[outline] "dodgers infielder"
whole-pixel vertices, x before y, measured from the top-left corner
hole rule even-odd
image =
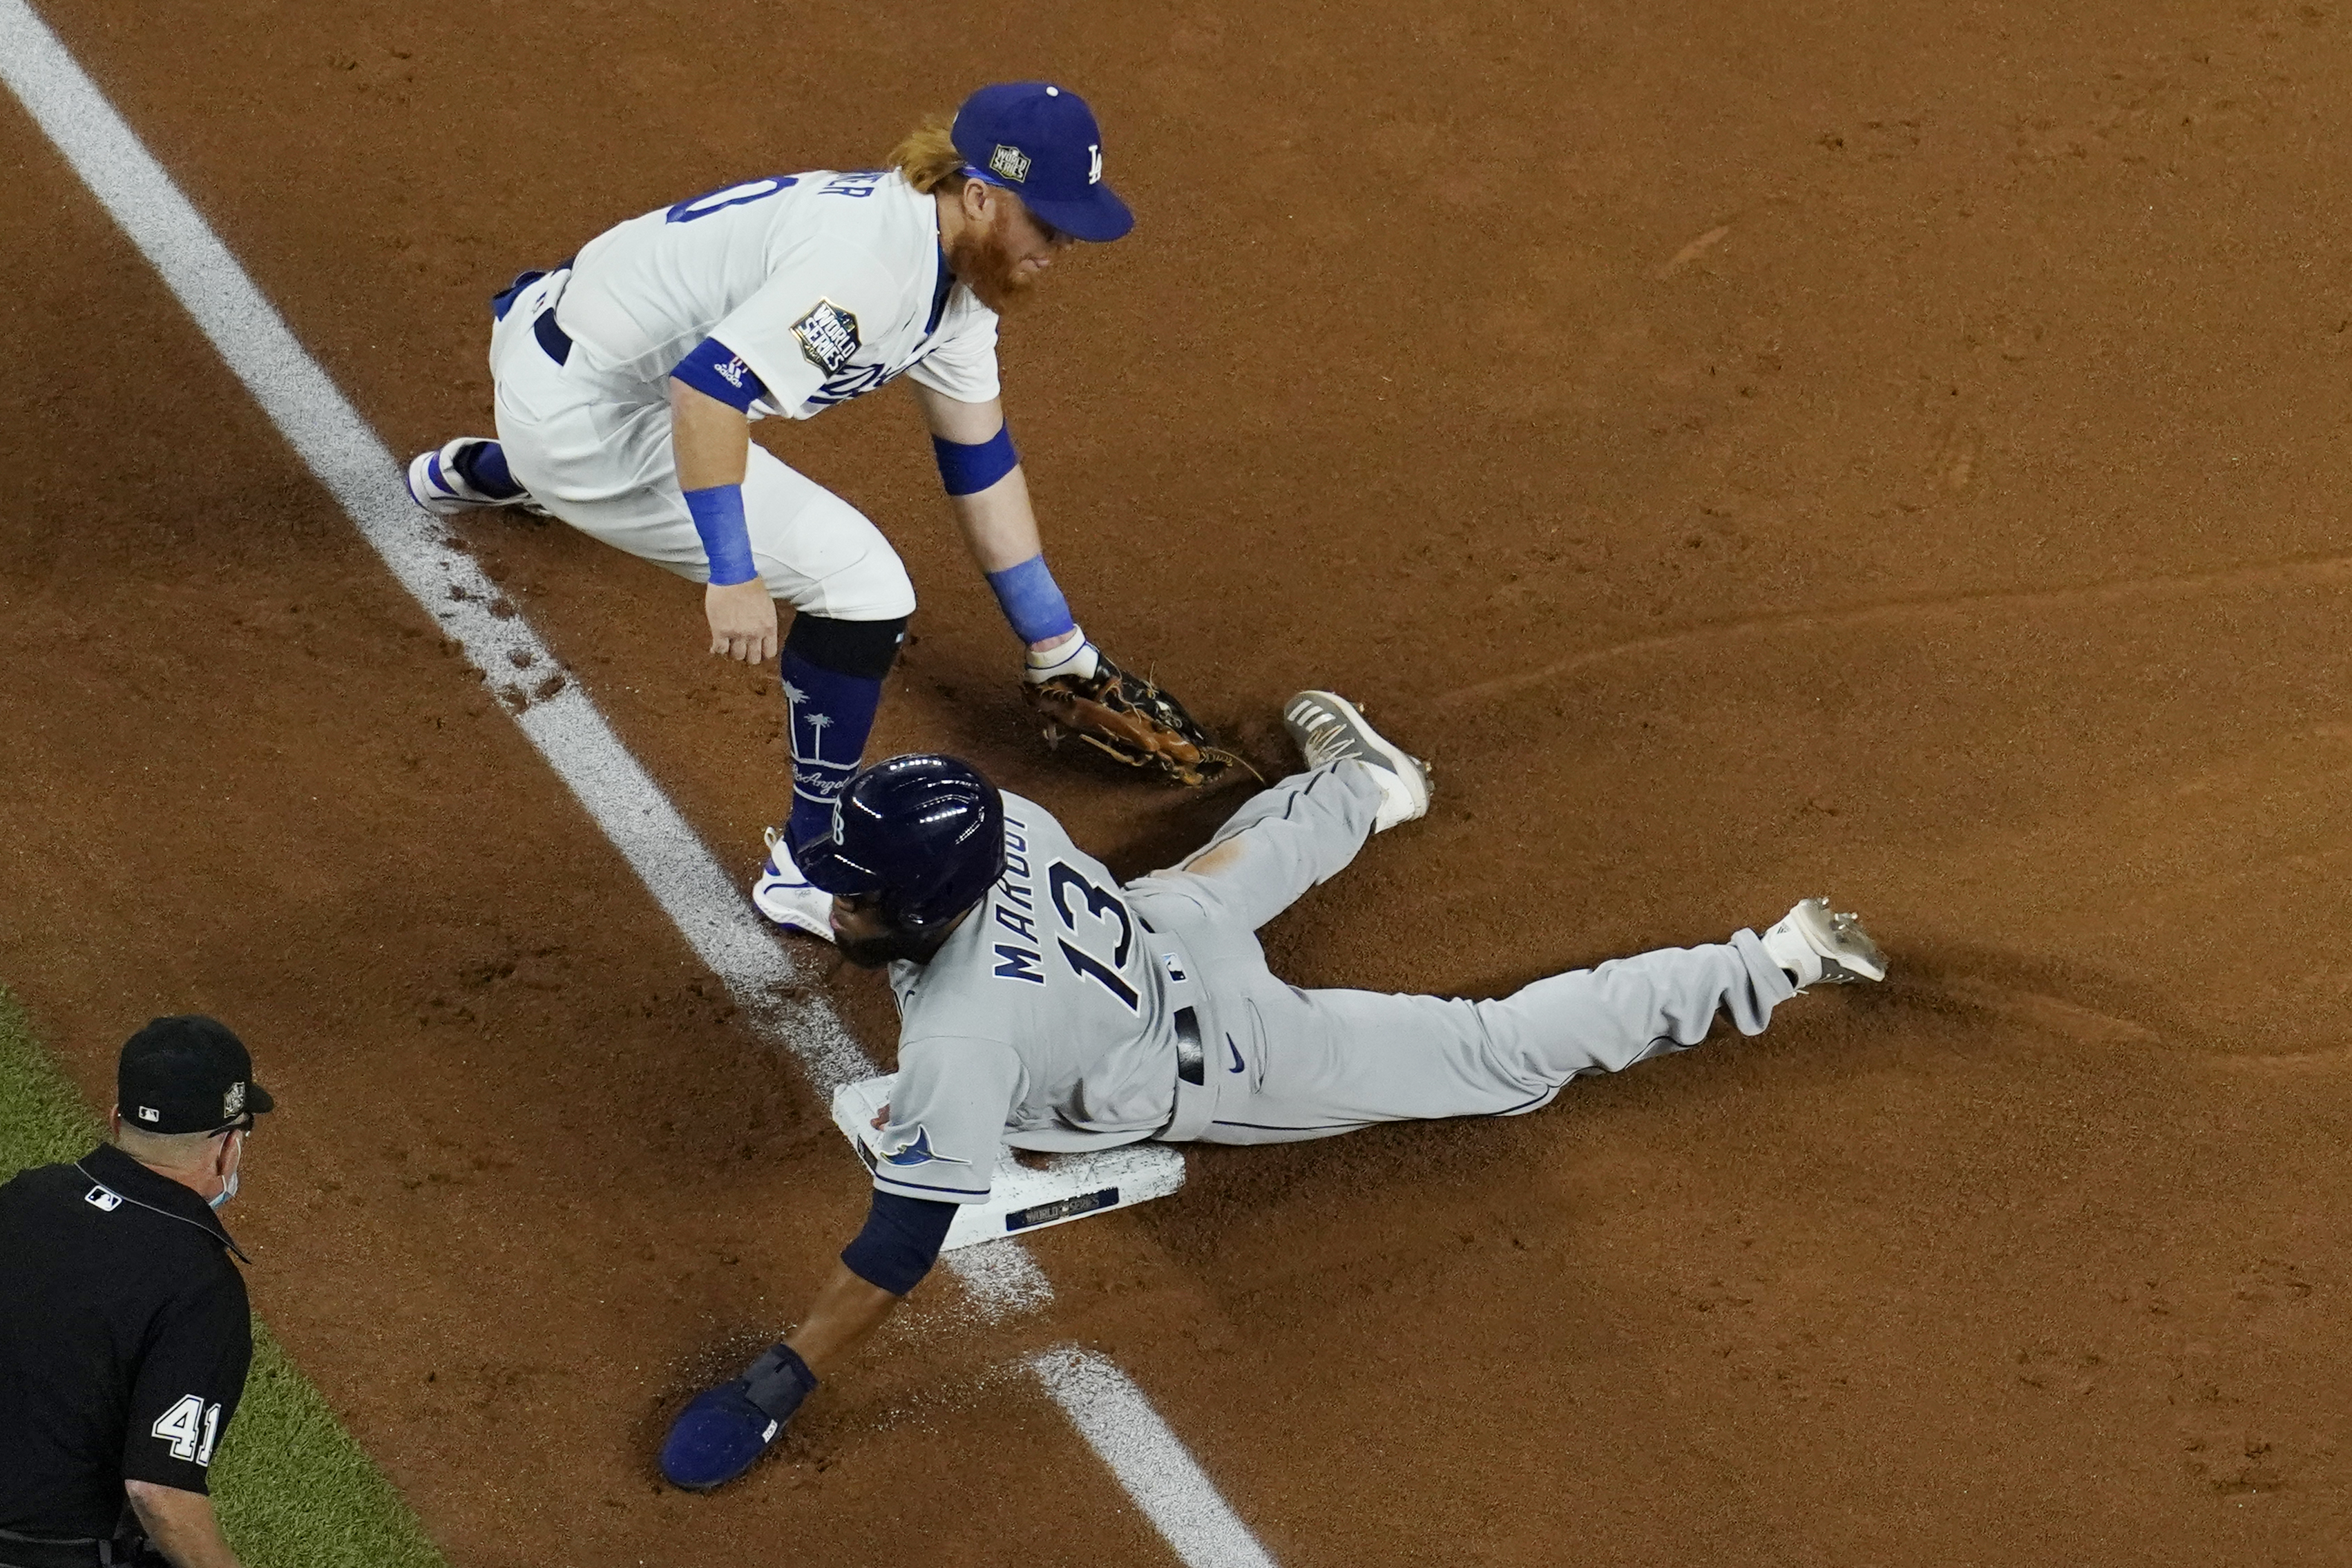
[[[1397,1119],[1518,1115],[1548,1104],[1570,1080],[1699,1044],[1720,1008],[1743,1035],[1760,1033],[1774,1007],[1811,984],[1883,980],[1886,963],[1855,919],[1809,898],[1761,936],[1744,929],[1721,944],[1663,950],[1537,981],[1507,999],[1482,1001],[1292,987],[1269,973],[1255,931],[1306,891],[1346,868],[1370,835],[1423,815],[1429,797],[1425,770],[1332,692],[1307,691],[1285,710],[1309,769],[1256,795],[1182,865],[1121,885],[1038,804],[993,790],[970,765],[947,757],[898,757],[860,773],[841,797],[830,834],[804,847],[803,869],[835,896],[836,941],[855,963],[888,965],[902,1019],[894,1096],[881,1121],[870,1218],[799,1327],[738,1379],[698,1395],[673,1425],[660,1463],[676,1485],[709,1489],[743,1472],[774,1439],[826,1364],[877,1325],[933,1264],[956,1205],[985,1200],[1000,1147],[1070,1151],[1151,1139],[1252,1144],[1312,1139]]]
[[[905,569],[869,520],[750,440],[749,421],[774,415],[803,420],[907,376],[925,411],[940,471],[969,545],[1027,651],[1026,679],[1092,678],[1098,659],[1046,568],[1024,479],[1003,413],[995,350],[1000,313],[1020,300],[1073,240],[1114,241],[1132,227],[1129,210],[1103,181],[1102,136],[1084,100],[1052,84],[988,86],[964,102],[950,129],[915,132],[882,171],[805,173],[744,181],[619,224],[550,270],[525,274],[495,300],[491,350],[498,437],[461,437],[414,458],[407,474],[412,497],[436,514],[523,504],[707,586],[705,606],[712,653],[754,664],[779,656],[775,599],[798,611],[780,650],[793,766],[793,808],[753,887],[753,902],[774,921],[830,938],[829,900],[793,865],[792,844],[827,829],[832,800],[856,766],[916,597]]]

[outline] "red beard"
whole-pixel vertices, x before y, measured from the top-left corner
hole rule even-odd
[[[999,237],[966,231],[947,250],[950,271],[984,304],[1001,315],[1027,300],[1038,275],[1018,271],[1019,258],[1011,254]]]

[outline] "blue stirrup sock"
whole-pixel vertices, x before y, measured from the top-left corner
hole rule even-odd
[[[793,804],[786,832],[787,842],[794,847],[829,832],[834,801],[856,772],[882,695],[882,680],[851,676],[813,664],[788,645],[780,658],[788,710],[793,767]]]
[[[794,847],[830,830],[834,801],[856,770],[881,698],[883,679],[893,662],[908,620],[904,617],[883,621],[843,621],[804,613],[796,616],[785,639],[780,663],[788,711],[793,772],[793,805],[784,837]]]
[[[453,464],[462,479],[478,492],[495,499],[506,499],[521,495],[525,488],[511,477],[500,443],[495,440],[482,440],[461,448]]]

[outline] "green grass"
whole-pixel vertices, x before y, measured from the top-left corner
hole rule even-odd
[[[211,1469],[211,1488],[230,1543],[248,1568],[446,1568],[415,1516],[340,1425],[316,1388],[299,1373],[257,1317],[254,1324],[255,1359],[243,1400]],[[26,1166],[78,1158],[100,1140],[101,1125],[34,1040],[22,1009],[0,989],[0,1180]]]

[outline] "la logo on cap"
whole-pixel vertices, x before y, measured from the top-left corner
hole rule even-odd
[[[1000,143],[995,146],[989,166],[991,171],[1002,177],[1018,183],[1026,181],[1032,163],[1031,158],[1016,147]]]
[[[1103,156],[1099,144],[1089,144],[1088,149],[1091,160],[1088,180],[1090,184],[1099,184],[1103,176]]]

